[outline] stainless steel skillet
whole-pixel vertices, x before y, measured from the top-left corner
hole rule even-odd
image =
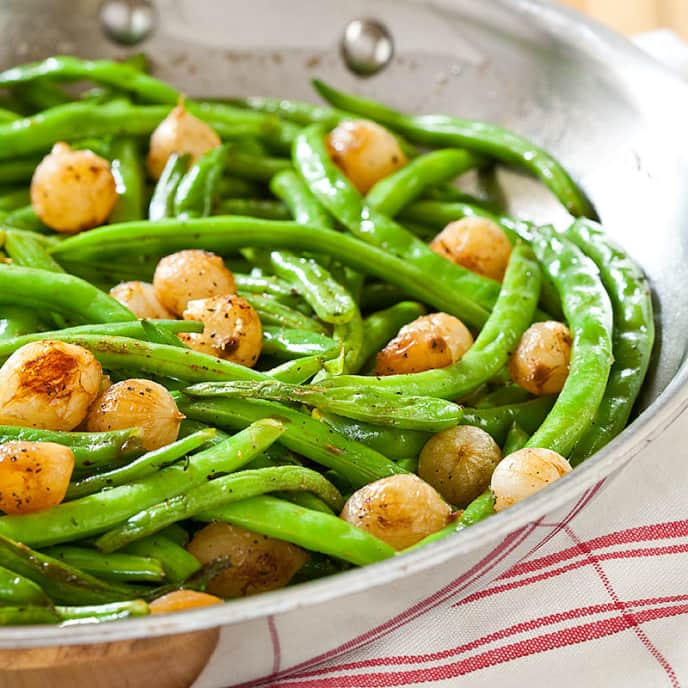
[[[534,0],[437,0],[433,2],[304,0],[285,2],[223,0],[158,0],[159,28],[142,47],[153,56],[156,73],[193,95],[263,94],[313,99],[308,79],[316,75],[344,88],[370,94],[409,111],[451,112],[505,124],[553,151],[582,184],[595,204],[606,227],[644,266],[655,292],[660,336],[653,371],[642,401],[643,413],[613,444],[554,487],[456,537],[398,559],[322,581],[195,612],[92,627],[0,628],[0,685],[85,685],[96,674],[100,685],[141,685],[154,677],[159,686],[187,685],[214,647],[217,628],[223,627],[223,648],[231,648],[227,663],[234,668],[226,683],[256,678],[271,671],[270,625],[281,633],[283,667],[320,653],[426,601],[439,589],[458,596],[470,594],[537,546],[551,531],[531,525],[541,519],[552,524],[572,516],[592,498],[603,480],[610,480],[688,404],[685,361],[688,338],[688,292],[681,281],[688,273],[688,202],[683,191],[688,185],[688,147],[684,134],[688,102],[687,87],[624,40],[565,10]],[[97,0],[5,0],[0,6],[0,67],[67,51],[86,56],[122,55],[125,50],[108,42],[99,28]],[[375,16],[388,26],[397,44],[393,64],[376,76],[360,81],[345,68],[338,53],[338,40],[348,20],[361,15]],[[566,221],[550,196],[531,180],[506,171],[501,177],[513,202],[512,210],[542,219]]]

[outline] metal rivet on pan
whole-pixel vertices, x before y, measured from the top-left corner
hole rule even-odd
[[[149,0],[106,0],[100,5],[99,17],[103,31],[112,40],[123,45],[133,45],[141,42],[147,38],[155,28],[157,23],[157,14],[154,4]]]
[[[366,18],[352,20],[346,27],[340,45],[343,58],[349,69],[355,73],[364,76],[368,76],[378,72],[388,65],[394,55],[394,43],[391,33],[385,25],[374,19]]]

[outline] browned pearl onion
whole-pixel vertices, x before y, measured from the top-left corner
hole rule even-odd
[[[43,223],[60,233],[74,233],[101,225],[107,220],[117,200],[116,182],[112,174],[109,162],[89,150],[74,150],[66,143],[56,143],[35,169],[31,183],[30,192],[32,206],[37,215]]]
[[[397,140],[388,130],[376,123],[365,120],[347,120],[340,123],[327,137],[327,149],[334,163],[338,166],[361,193],[365,194],[379,181],[401,168],[407,163],[407,159]]]
[[[460,320],[445,313],[433,313],[419,318],[401,328],[398,335],[388,343],[384,349],[377,354],[376,375],[402,374],[420,372],[426,370],[445,367],[459,360],[473,344],[473,338],[470,332]]]
[[[378,480],[359,489],[348,499],[340,515],[344,520],[370,533],[399,551],[415,544],[427,536],[440,530],[447,525],[451,514],[451,508],[434,488],[413,474],[399,474]]]
[[[0,369],[0,424],[14,425],[52,430],[71,431],[82,422],[98,393],[102,376],[102,366],[89,351],[79,346],[58,341],[45,340],[27,344],[13,353]]]
[[[74,456],[71,448],[50,442],[36,442],[12,441],[0,445],[0,510],[8,514],[27,514],[43,510],[61,503],[66,493],[74,466]]]
[[[554,321],[534,323],[522,336],[509,362],[509,371],[514,382],[534,395],[548,395],[560,392],[568,376],[572,341],[570,330],[562,323]]]
[[[419,476],[437,490],[450,503],[459,506],[464,506],[483,493],[490,483],[490,479],[495,468],[502,458],[501,450],[491,436],[480,428],[469,426],[458,426],[434,435],[426,444],[422,450],[419,459],[418,472]]]
[[[110,295],[125,306],[140,319],[175,319],[174,313],[172,313],[161,304],[156,295],[155,290],[152,284],[139,281],[130,281],[121,283],[110,289]]]
[[[512,247],[504,231],[496,224],[489,219],[476,217],[467,217],[447,225],[430,243],[430,249],[451,261],[483,276],[502,281],[511,253]]]
[[[150,451],[168,445],[177,439],[181,420],[185,417],[179,411],[172,396],[162,385],[146,379],[129,379],[111,385],[93,404],[86,419],[86,430],[90,432],[100,432],[138,427],[141,431],[141,442],[144,449]]]
[[[159,261],[154,274],[153,285],[158,300],[167,309],[176,315],[181,317],[189,301],[236,293],[236,287],[233,274],[224,264],[222,258],[208,251],[193,249],[170,254]]]
[[[183,315],[185,320],[194,320],[204,323],[203,333],[182,333],[177,336],[191,349],[250,367],[256,364],[262,349],[262,327],[259,315],[246,299],[235,295],[228,295],[190,301]]]
[[[218,522],[210,524],[197,532],[186,548],[204,565],[226,556],[231,562],[231,566],[208,581],[207,589],[210,593],[225,598],[235,598],[278,589],[287,585],[294,575],[307,561],[308,555],[304,550],[290,543],[255,533],[233,525]]]
[[[494,507],[495,511],[501,511],[530,496],[570,472],[572,468],[567,460],[556,452],[541,448],[524,448],[505,457],[498,465],[494,471],[491,480],[490,488],[495,499]]]
[[[179,103],[158,126],[151,135],[147,165],[150,176],[155,179],[159,179],[168,159],[173,153],[182,154],[190,154],[193,162],[209,151],[221,145],[221,140],[214,130],[206,123],[189,113],[183,103]]]

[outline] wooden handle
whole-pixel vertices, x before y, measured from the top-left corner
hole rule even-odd
[[[161,637],[130,640],[102,644],[4,650],[0,650],[0,688],[188,688],[204,668],[217,645],[219,629],[211,629],[205,631]]]

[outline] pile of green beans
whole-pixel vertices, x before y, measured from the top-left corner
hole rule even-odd
[[[561,164],[539,146],[499,126],[446,115],[410,115],[314,81],[315,89],[330,105],[261,97],[184,101],[188,112],[212,127],[223,143],[203,155],[171,154],[157,183],[147,179],[145,159],[149,136],[184,97],[177,89],[149,74],[144,55],[119,62],[62,56],[0,72],[0,88],[8,90],[7,106],[0,115],[0,364],[32,341],[57,340],[89,349],[113,380],[141,377],[166,385],[184,418],[178,440],[145,452],[140,427],[86,433],[0,425],[0,441],[52,442],[71,448],[76,464],[63,502],[37,513],[0,514],[0,624],[72,624],[116,620],[148,614],[150,601],[177,588],[201,591],[232,563],[221,558],[204,566],[186,547],[193,534],[208,522],[220,521],[303,548],[310,556],[293,583],[392,558],[398,552],[380,539],[337,516],[352,492],[380,479],[416,472],[422,449],[433,434],[468,424],[489,433],[506,456],[525,447],[551,449],[578,465],[610,442],[628,423],[652,357],[654,326],[650,291],[640,267],[601,229],[589,200]],[[263,335],[262,353],[254,369],[187,348],[176,335],[203,331],[202,323],[186,320],[140,320],[107,292],[120,281],[151,281],[159,258],[187,248],[216,252],[233,271],[238,293],[259,313]],[[109,159],[118,198],[107,224],[70,236],[52,232],[32,205],[29,184],[37,165],[54,144],[63,141]],[[406,324],[438,310],[461,319],[476,338],[464,356],[447,367],[403,375],[373,376],[376,355]],[[362,194],[331,158],[325,138],[341,121],[365,117],[388,128],[411,160]],[[512,381],[507,364],[523,333],[536,321],[559,318],[570,328],[573,344],[568,377],[559,395],[535,397]],[[427,245],[448,223],[470,217],[490,220],[503,230],[514,248],[501,283],[445,259]],[[539,178],[576,219],[563,231],[508,215],[493,176],[495,164],[513,165]],[[449,524],[410,549],[456,534],[495,513],[489,488],[452,517]],[[487,200],[469,196],[455,182],[470,169],[492,180]],[[78,94],[73,82],[95,85]]]

